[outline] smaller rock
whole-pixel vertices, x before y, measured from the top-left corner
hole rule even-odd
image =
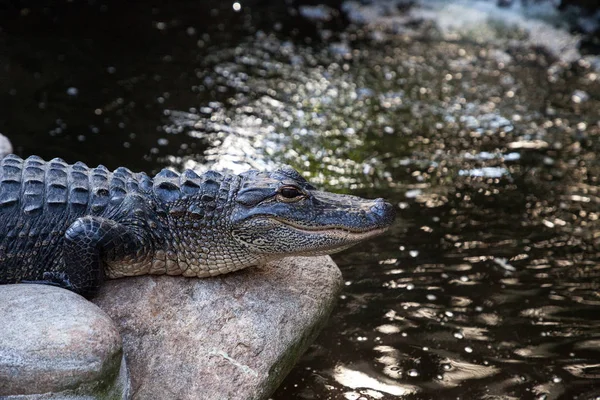
[[[9,154],[13,152],[13,148],[11,144],[11,143],[7,137],[1,134],[0,135],[0,159]]]
[[[60,398],[64,396],[81,396],[87,399],[125,399],[129,397],[129,379],[123,358],[121,338],[114,323],[103,311],[77,294],[60,288],[42,285],[0,285],[0,373],[0,399],[33,399]]]

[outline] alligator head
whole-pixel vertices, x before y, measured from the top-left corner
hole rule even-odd
[[[395,214],[393,206],[382,199],[366,200],[355,196],[336,194],[320,191],[311,185],[296,171],[288,166],[270,173],[253,171],[243,174],[240,188],[235,198],[235,207],[231,215],[232,237],[250,252],[266,258],[272,258],[291,255],[317,255],[334,253],[350,247],[366,239],[379,235],[388,229],[394,220]]]

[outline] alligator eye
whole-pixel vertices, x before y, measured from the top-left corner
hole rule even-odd
[[[292,186],[282,186],[284,187],[280,188],[278,193],[281,200],[286,201],[297,201],[305,197],[305,195],[301,190],[296,187]]]

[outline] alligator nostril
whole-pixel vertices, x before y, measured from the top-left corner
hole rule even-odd
[[[379,198],[374,201],[374,205],[371,206],[371,210],[383,224],[388,225],[394,221],[396,212],[393,206],[388,202],[381,198]]]

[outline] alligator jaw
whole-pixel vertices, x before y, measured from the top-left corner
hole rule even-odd
[[[325,235],[339,238],[351,241],[360,241],[372,238],[381,234],[388,230],[390,226],[385,226],[381,227],[377,226],[353,229],[345,226],[306,226],[287,220],[280,218],[272,218],[280,223],[298,230],[306,234]]]
[[[323,247],[317,250],[310,251],[309,254],[313,256],[323,255],[327,255],[340,252],[349,248],[361,242],[380,235],[387,231],[390,227],[381,227],[360,231],[355,231],[339,227],[331,227],[309,228],[283,221],[278,221],[284,225],[300,231],[306,237],[326,237],[333,241],[337,242],[337,244],[333,244],[329,247]],[[299,252],[298,255],[307,255],[307,252]]]
[[[331,254],[345,250],[363,241],[370,239],[383,233],[388,230],[390,226],[378,226],[374,225],[369,227],[351,229],[344,226],[306,226],[298,224],[297,222],[271,216],[254,216],[254,224],[266,226],[263,237],[271,236],[269,242],[280,250],[271,253],[269,258],[278,258],[282,256],[313,256]]]

